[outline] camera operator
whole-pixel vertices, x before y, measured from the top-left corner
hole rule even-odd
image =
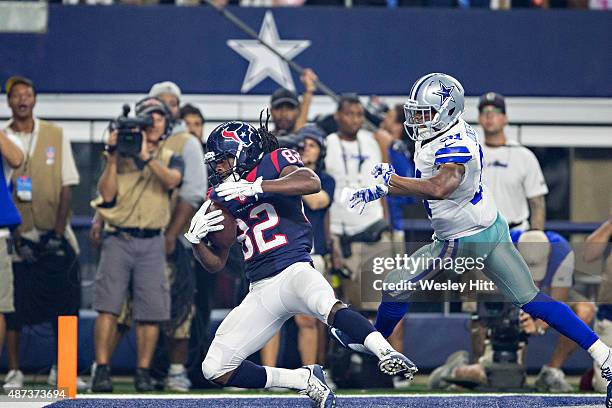
[[[130,284],[132,288],[133,318],[136,322],[137,366],[135,377],[135,387],[138,392],[154,391],[149,369],[159,334],[159,323],[170,319],[170,297],[168,280],[166,272],[165,242],[162,233],[170,218],[170,192],[179,186],[182,180],[184,165],[182,158],[165,147],[162,139],[169,133],[171,117],[170,111],[160,99],[150,97],[136,104],[136,116],[141,125],[134,129],[131,135],[123,136],[121,128],[111,133],[106,149],[106,162],[103,173],[98,182],[99,197],[91,203],[105,224],[101,255],[96,278],[94,307],[99,313],[95,325],[95,345],[96,363],[91,386],[93,392],[112,392],[109,364],[117,328],[117,318],[127,297]],[[125,145],[131,140],[138,140],[138,133],[143,134],[140,149]],[[132,155],[118,154],[125,150],[138,151]]]
[[[171,133],[164,142],[164,147],[181,156],[184,163],[184,175],[180,187],[172,193],[171,204],[171,216],[164,233],[167,261],[167,273],[170,284],[171,300],[171,319],[161,326],[163,336],[159,344],[159,348],[166,347],[169,363],[167,374],[159,369],[163,362],[156,358],[153,364],[153,373],[156,380],[165,377],[167,389],[174,391],[188,391],[191,386],[185,366],[187,362],[191,332],[191,324],[195,314],[193,305],[196,280],[194,269],[198,267],[194,259],[188,242],[179,233],[186,232],[191,217],[203,202],[207,186],[206,171],[200,139],[189,133],[181,117],[179,108],[181,95],[181,89],[173,82],[165,81],[153,85],[149,92],[149,97],[158,98],[167,106],[171,116]],[[116,348],[122,337],[132,325],[132,302],[130,297],[126,302],[118,319],[119,329],[116,336],[112,341],[112,351]],[[166,357],[164,352],[155,356]]]
[[[571,289],[575,264],[575,255],[569,243],[557,233],[550,231],[528,231],[512,230],[511,237],[529,267],[536,285],[555,299],[564,302],[570,302],[569,305],[581,320],[589,325],[595,314],[595,306],[579,293]],[[441,367],[432,378],[436,384],[442,376],[479,382],[488,380],[483,363],[492,361],[497,362],[485,344],[486,330],[499,325],[502,321],[507,323],[503,332],[493,333],[490,340],[495,351],[495,342],[502,338],[504,343],[516,342],[515,346],[518,351],[520,337],[543,335],[549,327],[542,321],[533,319],[527,314],[505,303],[505,305],[513,310],[506,310],[503,318],[487,319],[486,317],[472,325],[473,340],[475,359],[479,363],[472,365],[458,366],[466,363],[457,354]],[[566,381],[561,367],[578,346],[572,341],[561,335],[548,363],[542,367],[535,382],[536,387],[541,391],[552,392],[567,392],[573,389]],[[491,313],[479,303],[478,316],[482,317]],[[525,352],[527,348],[520,346],[521,354]],[[523,361],[520,357],[517,362],[522,365]],[[513,326],[515,331],[512,335]]]
[[[148,95],[158,98],[168,105],[172,118],[172,132],[166,141],[165,146],[183,158],[185,171],[181,186],[173,193],[170,220],[165,230],[166,251],[171,287],[171,320],[163,325],[163,342],[166,346],[169,363],[166,380],[168,390],[187,392],[191,386],[186,370],[191,332],[190,328],[194,317],[194,295],[196,288],[196,270],[200,266],[193,257],[190,243],[183,236],[189,226],[191,219],[204,201],[207,188],[207,173],[201,139],[193,136],[181,117],[180,102],[182,95],[180,88],[174,82],[167,81],[153,84]],[[154,364],[156,375],[161,362],[157,358]]]

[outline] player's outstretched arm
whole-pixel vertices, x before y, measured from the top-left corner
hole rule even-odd
[[[423,199],[438,200],[445,199],[453,193],[457,189],[461,182],[465,169],[461,164],[450,163],[441,165],[438,173],[433,177],[426,179],[422,179],[403,177],[393,174],[389,179],[388,188],[389,186],[389,194],[414,196]]]
[[[279,178],[274,180],[264,180],[261,185],[262,189],[264,193],[273,193],[293,196],[298,195],[305,195],[317,193],[321,190],[321,183],[319,177],[309,168],[293,166],[287,166],[282,170]]]

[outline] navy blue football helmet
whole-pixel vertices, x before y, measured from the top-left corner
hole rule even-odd
[[[208,152],[205,154],[205,161],[209,167],[209,181],[212,186],[216,186],[221,183],[227,180],[227,178],[233,176],[233,181],[237,181],[247,175],[261,160],[265,154],[262,137],[257,129],[248,123],[239,121],[230,121],[220,125],[211,132],[206,142]],[[223,161],[230,157],[234,157],[234,164],[229,170],[219,173],[215,170],[218,163]]]

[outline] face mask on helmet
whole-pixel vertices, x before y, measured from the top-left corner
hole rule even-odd
[[[224,182],[231,181],[237,181],[240,179],[240,175],[235,170],[235,156],[225,152],[218,154],[213,153],[215,152],[207,152],[205,155],[205,162],[208,166],[209,174],[208,180],[212,186],[216,186]]]
[[[214,186],[228,180],[235,181],[245,177],[259,162],[264,154],[261,136],[257,130],[252,126],[244,122],[233,121],[224,123],[213,130],[207,140],[207,147],[209,150],[205,157],[205,161],[209,165],[210,173],[209,181]]]
[[[440,73],[433,73],[425,76],[416,81],[411,90],[411,98],[404,105],[404,111],[406,118],[404,125],[409,136],[415,141],[426,140],[434,137],[444,132],[457,122],[464,110],[464,98],[463,87],[456,79],[448,75]]]

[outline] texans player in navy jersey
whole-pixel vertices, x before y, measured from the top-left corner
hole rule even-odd
[[[236,219],[238,230],[237,240],[242,244],[250,290],[242,303],[230,312],[219,328],[202,365],[204,377],[220,385],[247,388],[261,388],[280,387],[298,390],[306,394],[320,407],[334,407],[335,396],[327,385],[320,365],[312,365],[293,370],[255,365],[246,358],[263,347],[287,319],[297,314],[312,316],[357,338],[378,358],[380,370],[389,375],[402,374],[410,378],[416,371],[415,365],[400,353],[396,352],[368,320],[336,299],[332,288],[319,272],[314,269],[309,255],[312,243],[311,226],[303,211],[301,196],[318,192],[321,188],[320,180],[313,171],[303,166],[300,156],[295,150],[279,149],[277,140],[263,124],[259,130],[244,122],[227,122],[216,128],[207,139],[208,151],[206,159],[211,169],[210,181],[214,189],[209,199],[223,204]],[[215,272],[222,269],[227,259],[229,248],[220,248],[202,241],[207,232],[219,229],[222,215],[214,211],[206,214],[210,201],[196,215],[186,236],[193,244],[195,254],[208,272]]]

